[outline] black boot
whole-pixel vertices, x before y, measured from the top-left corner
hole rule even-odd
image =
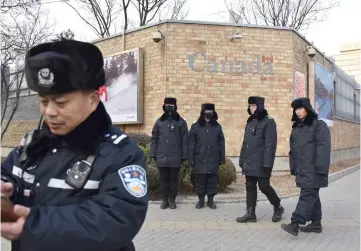
[[[322,229],[321,220],[317,220],[315,221],[311,221],[313,222],[308,225],[303,227],[300,227],[300,231],[302,232],[311,233],[311,232],[316,233],[321,233],[322,231]]]
[[[161,209],[165,209],[168,208],[169,205],[168,198],[164,198],[163,201],[160,206]]]
[[[199,200],[196,205],[196,209],[199,209],[204,207],[205,196],[204,195],[200,195],[198,196]]]
[[[257,220],[255,212],[256,207],[249,207],[247,208],[247,212],[244,216],[240,217],[237,217],[236,220],[238,223],[257,222]]]
[[[169,205],[170,209],[176,209],[177,208],[175,200],[175,198],[171,198],[169,202]]]
[[[287,224],[282,223],[281,226],[282,229],[290,234],[295,235],[293,236],[298,236],[299,230],[299,224],[295,223],[291,223]]]
[[[208,195],[207,198],[208,196],[207,206],[212,209],[216,209],[216,206],[214,202],[214,195]]]
[[[272,219],[273,222],[279,222],[282,218],[282,216],[284,212],[284,208],[280,205],[276,206],[274,206],[274,213]]]

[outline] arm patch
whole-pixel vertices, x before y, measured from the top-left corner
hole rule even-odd
[[[133,196],[139,198],[144,197],[147,193],[147,181],[146,172],[141,166],[137,165],[128,165],[118,170],[118,173],[120,177],[125,189],[129,193]]]

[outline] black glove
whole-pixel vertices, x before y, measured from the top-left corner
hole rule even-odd
[[[195,165],[193,164],[195,163],[191,163],[189,164],[190,168],[192,168],[193,169]]]

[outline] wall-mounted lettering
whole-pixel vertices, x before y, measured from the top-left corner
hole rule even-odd
[[[217,73],[219,72],[224,73],[229,72],[231,73],[261,75],[274,75],[273,70],[273,57],[267,60],[266,56],[256,56],[255,60],[251,62],[244,62],[235,60],[231,61],[222,60],[220,61],[212,60],[208,60],[206,53],[196,52],[189,56],[189,66],[193,71],[198,72],[204,72],[204,71]],[[203,63],[198,65],[195,62],[196,59],[206,61],[206,64]]]

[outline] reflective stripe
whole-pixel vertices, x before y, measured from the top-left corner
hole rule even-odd
[[[34,182],[35,176],[24,171],[20,168],[16,166],[13,166],[12,173],[14,175],[21,178],[26,182],[30,184],[33,184]]]
[[[31,194],[31,190],[27,189],[24,189],[24,193],[23,191],[24,196],[29,197]]]
[[[124,134],[120,136],[115,140],[112,142],[115,144],[117,144],[125,138],[128,136]]]
[[[72,187],[65,182],[65,180],[58,179],[52,178],[51,178],[48,184],[48,187],[64,189],[73,189],[73,187]],[[84,189],[98,189],[100,181],[88,180],[84,187]]]

